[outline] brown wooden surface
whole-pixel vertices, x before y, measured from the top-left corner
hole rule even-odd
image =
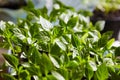
[[[1,67],[4,62],[4,59],[2,55],[3,53],[7,53],[7,50],[2,48],[0,48],[0,65]]]
[[[3,56],[2,55],[3,53],[7,53],[7,50],[2,48],[0,48],[0,67],[4,64],[5,60]],[[1,69],[0,74],[2,73],[6,73],[8,71],[6,70],[2,70]],[[5,80],[1,78],[1,77],[0,75],[0,80]]]

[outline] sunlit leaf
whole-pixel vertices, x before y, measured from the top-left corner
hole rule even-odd
[[[62,41],[58,40],[56,40],[56,44],[63,50],[65,51],[66,50],[66,46]]]
[[[40,71],[40,67],[36,65],[32,65],[26,69],[30,72],[31,75],[36,75],[40,76],[41,75]]]
[[[19,63],[18,58],[15,57],[15,56],[8,54],[3,54],[4,57],[10,65],[16,68],[18,67]]]
[[[68,61],[67,67],[71,69],[74,69],[78,67],[80,65],[75,61],[70,61],[69,63]]]
[[[107,43],[108,41],[107,40],[111,37],[112,33],[113,32],[109,31],[105,33],[101,36],[101,37],[98,42],[98,46],[100,47],[104,47]]]
[[[18,80],[16,79],[11,75],[3,73],[2,75],[1,73],[2,78],[6,80]]]
[[[88,80],[92,80],[91,79],[93,76],[94,72],[90,64],[88,62],[86,66],[86,69],[85,73],[86,71],[86,76]]]
[[[88,36],[88,33],[85,33],[82,37],[81,39],[82,43],[86,44],[86,40]]]
[[[107,49],[110,49],[111,48],[113,43],[115,40],[116,39],[112,39],[108,41],[106,45]]]
[[[76,24],[78,20],[78,17],[74,17],[70,18],[70,19],[67,24],[67,26],[72,28],[75,27]]]
[[[57,72],[56,71],[52,71],[52,75],[58,80],[65,80],[63,76]]]
[[[49,55],[51,61],[55,67],[60,68],[60,66],[56,59],[51,55]]]
[[[43,53],[41,57],[41,61],[43,61],[39,63],[42,65],[41,68],[42,66],[46,74],[47,73],[51,70],[52,70],[52,68],[53,66],[51,61],[49,57],[44,53]]]
[[[80,42],[79,38],[75,35],[72,35],[71,40],[73,46],[76,47],[80,46]]]
[[[20,78],[23,80],[23,79],[26,80],[30,80],[31,78],[30,73],[26,70],[22,70],[20,73]]]
[[[43,29],[47,30],[45,31],[51,31],[49,30],[53,28],[53,25],[47,20],[41,16],[40,17],[40,18],[38,22],[39,23],[41,24]]]
[[[106,64],[104,63],[100,65],[97,70],[96,73],[95,73],[98,80],[106,80],[107,79],[109,74],[108,75],[108,70]]]

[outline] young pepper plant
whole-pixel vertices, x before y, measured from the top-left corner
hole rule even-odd
[[[89,22],[89,18],[84,16],[78,12],[74,12],[73,8],[67,7],[58,1],[54,4],[54,8],[50,14],[50,15],[47,14],[47,10],[46,8],[42,9],[34,9],[34,7],[28,6],[29,8],[26,7],[25,10],[27,11],[28,15],[25,19],[19,19],[17,23],[18,24],[15,24],[11,22],[5,22],[1,21],[0,24],[2,24],[0,27],[0,34],[3,38],[4,45],[3,47],[11,50],[11,54],[5,54],[3,55],[6,60],[6,66],[11,69],[8,73],[2,73],[1,75],[4,79],[9,80],[42,80],[86,80],[84,79],[91,80],[97,80],[116,79],[120,79],[119,77],[120,73],[119,70],[120,68],[118,60],[116,56],[119,52],[119,48],[113,47],[112,46],[113,41],[114,43],[114,39],[109,39],[110,32],[104,33],[106,34],[101,35],[99,31]],[[56,9],[56,5],[58,6]]]

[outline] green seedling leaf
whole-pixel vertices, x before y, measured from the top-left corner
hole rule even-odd
[[[106,48],[109,49],[111,48],[113,43],[114,43],[115,39],[112,39],[108,41],[106,45]]]
[[[53,37],[57,37],[57,38],[61,36],[62,36],[63,32],[62,27],[54,27],[53,30]]]
[[[69,63],[66,65],[66,66],[71,69],[74,69],[78,67],[79,66],[78,62],[74,60],[74,61],[67,62]]]
[[[8,54],[3,54],[4,57],[10,65],[16,68],[18,67],[19,63],[18,58],[15,57],[15,56]]]
[[[96,66],[95,62],[91,61],[89,61],[89,66],[93,69],[91,70],[96,71],[97,70],[97,66]]]
[[[60,60],[62,64],[66,63],[66,65],[69,61],[69,58],[66,52],[64,55],[63,53],[60,57]]]
[[[26,36],[22,34],[21,30],[18,28],[14,28],[13,31],[15,36],[22,40],[23,40],[27,37]]]
[[[31,8],[27,10],[29,11],[29,12],[33,14],[34,17],[39,17],[41,12],[40,12],[39,8],[38,10],[33,8]]]
[[[70,18],[70,19],[67,24],[67,26],[71,28],[75,27],[76,24],[78,20],[78,17],[74,17]]]
[[[86,71],[85,71],[87,79],[90,80],[91,80],[91,79],[93,76],[94,72],[90,64],[88,62],[86,65]]]
[[[31,75],[36,75],[41,76],[40,68],[41,67],[37,65],[31,64],[31,66],[27,68],[27,69]]]
[[[88,36],[88,33],[86,33],[82,36],[81,40],[83,44],[86,44],[86,40]]]
[[[63,35],[63,37],[67,43],[70,43],[71,41],[71,37],[70,39],[69,35]]]
[[[49,54],[49,57],[51,61],[55,67],[60,68],[60,66],[58,62],[53,56]]]
[[[63,76],[65,80],[69,80],[69,71],[65,68],[62,67],[62,68],[57,71],[61,74],[63,75],[61,76]]]
[[[41,16],[40,17],[40,18],[38,22],[39,23],[41,24],[43,29],[47,31],[50,31],[53,27],[53,25],[46,19]]]
[[[60,18],[59,24],[62,26],[67,26],[67,24],[61,19]]]
[[[20,79],[23,80],[30,80],[31,78],[30,73],[26,70],[22,70],[20,73]]]
[[[71,37],[71,41],[73,46],[75,47],[79,47],[80,46],[80,42],[79,38],[75,35],[73,34]]]
[[[58,80],[65,80],[63,76],[59,73],[55,71],[52,71],[52,75]]]
[[[45,7],[41,9],[40,8],[41,14],[44,18],[48,18],[48,13],[47,15],[48,10],[47,7]],[[44,13],[44,14],[43,15],[43,13]]]
[[[52,21],[55,21],[58,17],[60,14],[59,15],[60,10],[53,9],[53,11],[51,11],[50,15],[50,19],[48,20]]]
[[[111,74],[111,72],[115,72],[115,68],[112,66],[108,66],[108,70]]]
[[[61,50],[66,51],[66,46],[62,41],[58,40],[56,40],[56,44],[60,47]]]
[[[105,47],[105,46],[107,43],[112,34],[112,33],[113,32],[109,31],[105,33],[101,36],[101,37],[98,42],[98,46],[101,47]]]
[[[77,12],[85,16],[92,16],[93,14],[88,10],[79,10],[79,12]]]
[[[105,64],[106,62],[107,67],[109,65],[110,66],[114,65],[114,63],[112,59],[110,58],[104,58],[103,60]]]
[[[54,43],[51,49],[51,52],[49,52],[53,55],[61,55],[60,51],[61,51],[60,47],[55,43],[55,45]]]
[[[49,56],[43,53],[41,57],[41,61],[43,62],[40,62],[41,66],[41,68],[43,68],[46,74],[51,70],[52,70],[53,66],[51,61],[49,57],[47,57]]]
[[[47,75],[47,80],[56,80],[56,78],[52,75]]]
[[[15,46],[15,52],[20,53],[21,51],[21,47],[19,46]]]
[[[98,80],[106,80],[108,77],[108,71],[107,67],[105,63],[104,63],[100,65],[95,73]]]
[[[35,23],[36,24],[32,24],[34,25],[30,27],[30,33],[32,37],[34,37],[38,36],[39,30],[40,25]]]
[[[16,79],[15,79],[13,75],[9,75],[9,74],[2,73],[1,75],[4,80],[18,80]]]
[[[30,61],[31,59],[32,63],[36,64],[40,64],[41,56],[40,51],[39,53],[38,49],[35,48],[37,47],[32,47],[31,50],[30,55],[31,53],[30,57]]]
[[[97,21],[95,25],[96,29],[100,31],[102,31],[104,29],[105,21]]]

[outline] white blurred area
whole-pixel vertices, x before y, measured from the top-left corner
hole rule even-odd
[[[75,8],[76,10],[83,9],[92,11],[97,4],[99,0],[60,0],[60,1],[69,6],[71,6]],[[17,18],[24,18],[26,15],[22,9],[16,10],[4,9],[0,9],[0,12],[1,16],[0,17],[4,17],[2,18],[0,18],[1,19],[5,20],[6,21],[10,20],[15,22]],[[35,8],[43,8],[41,7],[47,6],[48,10],[51,10],[52,9],[53,1],[55,0],[32,0],[35,6]]]
[[[6,21],[10,21],[8,20],[15,22],[16,22],[17,18],[25,18],[26,15],[23,9],[14,10],[2,8],[0,8],[0,20]],[[35,8],[41,8],[45,6],[47,6],[48,9],[51,9],[52,7],[52,0],[32,0],[35,6]]]
[[[60,1],[69,6],[71,6],[75,8],[76,10],[80,10],[81,9],[93,11],[93,10],[95,7],[99,2],[99,0],[68,0],[70,1],[66,0],[60,0]]]

